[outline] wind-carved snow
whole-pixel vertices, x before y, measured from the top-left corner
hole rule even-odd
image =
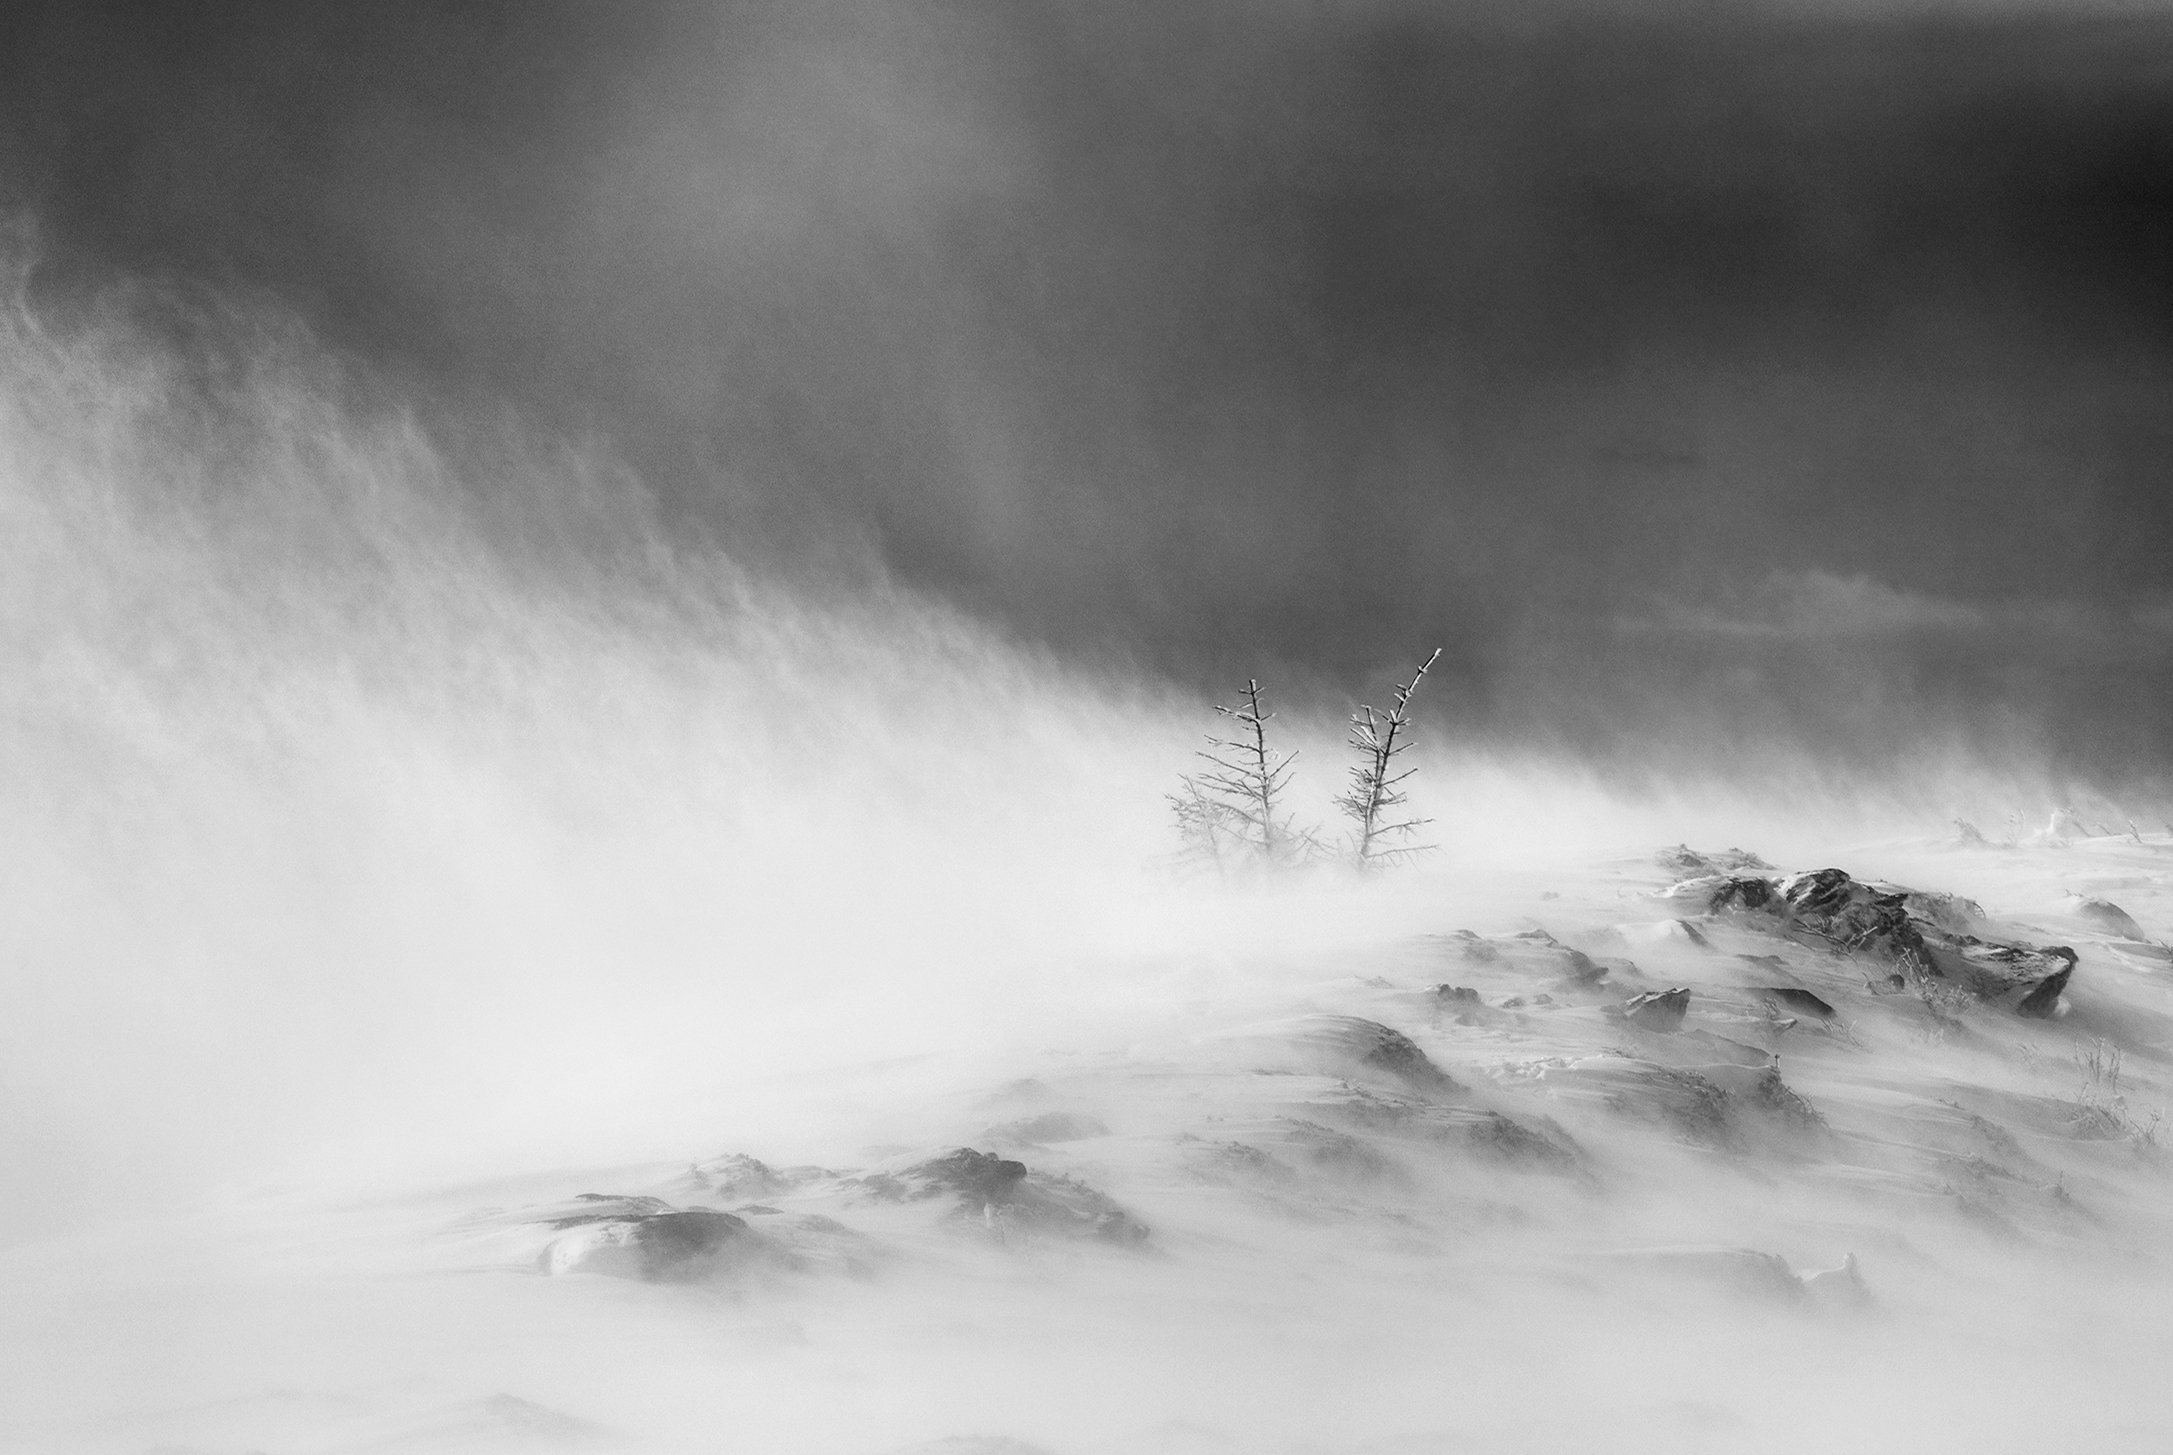
[[[745,1145],[689,1147],[682,1161],[563,1171],[331,1209],[288,1198],[12,1256],[10,1307],[61,1310],[7,1335],[37,1379],[3,1428],[21,1448],[227,1452],[756,1449],[783,1452],[1441,1451],[1566,1448],[1734,1450],[2144,1448],[2169,1431],[2155,1388],[2169,1214],[2155,1111],[2165,1095],[2169,965],[2141,931],[2173,911],[2167,844],[2094,840],[2047,858],[1929,846],[1870,849],[1880,872],[1781,871],[1747,854],[1560,866],[1544,896],[1505,886],[1494,919],[1250,960],[1218,996],[1132,997],[1067,1041],[867,1067],[801,1091],[863,1108],[885,1141],[856,1149],[848,1111]],[[172,1339],[177,1301],[195,1354],[137,1386],[116,1373]],[[40,1279],[77,1289],[72,1301],[38,1303]],[[2096,879],[2124,885],[2118,919]]]

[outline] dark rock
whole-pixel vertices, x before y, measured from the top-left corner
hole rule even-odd
[[[740,1217],[710,1208],[680,1210],[616,1212],[602,1216],[553,1219],[549,1225],[570,1230],[545,1247],[538,1264],[550,1273],[593,1272],[654,1282],[696,1282],[750,1266],[790,1262],[784,1250],[755,1231]],[[656,1204],[656,1199],[596,1199],[601,1204]]]
[[[1910,918],[1906,891],[1881,890],[1857,881],[1838,868],[1827,868],[1800,875],[1784,884],[1782,893],[1792,927],[1852,951],[1871,951],[1896,960],[1913,954],[1929,964],[1929,954],[1921,932]]]
[[[922,1162],[897,1175],[896,1180],[905,1198],[922,1199],[950,1193],[973,1205],[986,1205],[1004,1201],[1028,1174],[1024,1163],[968,1148],[959,1148],[948,1154]]]
[[[1778,1121],[1789,1130],[1805,1134],[1828,1131],[1826,1119],[1805,1099],[1786,1084],[1776,1066],[1771,1065],[1752,1073],[1746,1084],[1729,1091],[1753,1112]]]
[[[1937,945],[1936,966],[1945,977],[1957,981],[1982,998],[1991,999],[2019,992],[2031,992],[2056,975],[2062,989],[2079,960],[2074,950],[2066,946],[2033,947],[2020,944],[1997,944],[1966,937]],[[2056,999],[2059,992],[2056,988],[2051,999]]]
[[[538,1220],[554,1228],[564,1229],[602,1221],[638,1219],[677,1211],[672,1204],[652,1196],[583,1193],[576,1196],[571,1203]]]
[[[1545,1134],[1498,1112],[1485,1111],[1462,1127],[1463,1144],[1496,1160],[1553,1171],[1571,1171],[1579,1167],[1578,1155],[1574,1148]]]
[[[2077,915],[2128,941],[2144,941],[2146,937],[2141,927],[2128,913],[2112,902],[2099,898],[2083,900],[2076,910]]]
[[[1833,1006],[1812,992],[1794,987],[1759,987],[1756,993],[1791,1011],[1824,1020],[1832,1019],[1837,1013]]]
[[[2071,976],[2073,967],[2069,965],[2040,981],[2015,1007],[2016,1014],[2028,1018],[2050,1018],[2055,1015],[2060,997]]]
[[[1124,1246],[1146,1240],[1149,1231],[1109,1197],[1075,1179],[1028,1169],[1024,1163],[968,1148],[962,1148],[894,1171],[873,1173],[857,1181],[866,1192],[888,1201],[921,1201],[949,1195],[957,1200],[953,1216],[978,1219],[990,1229],[1098,1239]]]
[[[1613,1108],[1623,1114],[1657,1119],[1688,1141],[1711,1147],[1725,1147],[1731,1139],[1726,1091],[1707,1078],[1694,1072],[1655,1065],[1634,1063],[1619,1079],[1623,1082],[1609,1099]]]
[[[703,1183],[716,1198],[727,1202],[750,1201],[778,1195],[789,1190],[793,1183],[760,1161],[744,1154],[728,1154],[690,1168],[690,1179]]]
[[[1247,1143],[1233,1141],[1209,1145],[1197,1154],[1197,1160],[1213,1173],[1278,1183],[1287,1183],[1294,1175],[1289,1168],[1265,1151]]]
[[[1949,934],[1969,935],[1983,928],[1987,918],[1983,909],[1974,901],[1958,895],[1942,892],[1910,889],[1903,892],[1906,907],[1911,915]]]
[[[1641,994],[1631,999],[1621,1007],[1624,1018],[1641,1029],[1664,1033],[1677,1031],[1682,1027],[1689,1006],[1690,992],[1687,987],[1676,987],[1664,991]]]
[[[1771,870],[1773,866],[1754,853],[1736,848],[1707,853],[1690,850],[1685,844],[1660,850],[1654,859],[1658,866],[1680,879],[1717,875],[1738,875],[1748,871]]]
[[[1443,983],[1435,986],[1434,991],[1435,998],[1440,1002],[1476,1005],[1481,1004],[1481,997],[1475,989]]]
[[[1338,1176],[1356,1181],[1398,1183],[1406,1181],[1407,1175],[1403,1166],[1363,1139],[1307,1120],[1286,1119],[1284,1123],[1292,1143],[1307,1163]]]
[[[1380,1095],[1352,1084],[1340,1099],[1315,1103],[1323,1115],[1372,1134],[1459,1151],[1474,1152],[1496,1161],[1505,1161],[1549,1171],[1576,1170],[1579,1158],[1566,1133],[1554,1126],[1551,1136],[1495,1111]],[[1309,1128],[1313,1123],[1291,1123]]]
[[[1453,938],[1464,960],[1473,963],[1491,963],[1499,961],[1501,957],[1499,950],[1488,941],[1468,929],[1456,932]]]
[[[1607,976],[1609,970],[1584,953],[1573,948],[1563,947],[1568,977],[1573,983],[1584,986],[1595,985]]]
[[[1332,1017],[1323,1022],[1326,1034],[1336,1050],[1368,1069],[1389,1076],[1419,1091],[1438,1094],[1458,1090],[1457,1083],[1441,1071],[1408,1036],[1383,1024],[1355,1017]]]
[[[1708,910],[1715,913],[1729,910],[1760,911],[1769,908],[1776,900],[1777,891],[1773,880],[1752,876],[1722,877],[1705,891],[1705,902]]]

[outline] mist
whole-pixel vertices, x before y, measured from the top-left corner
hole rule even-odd
[[[49,240],[34,286],[59,298],[146,272],[265,294],[456,422],[514,407],[608,444],[652,493],[664,533],[828,571],[864,552],[894,579],[1068,656],[1140,666],[1206,692],[1265,669],[1350,694],[1440,642],[1446,713],[1463,732],[1628,767],[1755,761],[1778,738],[1848,766],[1929,733],[2109,786],[2151,789],[2164,756],[2167,574],[2159,403],[2167,386],[2162,18],[2146,9],[1401,5],[652,6],[607,19],[579,6],[468,7],[417,22],[363,4],[134,12],[71,5],[25,23],[6,133],[14,184]],[[1791,612],[1824,582],[1917,610]],[[1770,629],[1756,643],[1699,630],[1700,619],[1748,616]]]
[[[835,1455],[1261,1450],[1998,1448],[2160,1442],[2167,1045],[2169,653],[2166,18],[2150,7],[1494,4],[681,4],[69,6],[11,11],[0,58],[0,1154],[0,1444],[107,1452],[744,1448]],[[1296,769],[1283,809],[1318,841],[1302,873],[1216,872],[1168,801],[1255,676]],[[1831,864],[1871,896],[1909,885],[1990,965],[2065,964],[2039,1008],[1723,902],[1730,874],[1788,893]],[[1350,712],[1382,704],[1438,644],[1409,740],[1415,856],[1381,874],[1342,864]],[[776,1258],[692,1280],[579,1263],[584,1199],[629,1226],[698,1211]],[[1018,1169],[1019,1196],[957,1202],[927,1170],[967,1151]],[[1678,1028],[1635,1019],[1679,991]]]

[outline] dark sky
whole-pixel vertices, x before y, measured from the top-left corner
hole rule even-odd
[[[661,495],[676,529],[781,560],[865,542],[902,576],[1035,638],[1206,682],[1268,665],[1356,684],[1443,641],[1447,708],[1470,733],[1551,737],[1593,753],[1698,752],[1776,737],[1874,758],[1915,734],[2022,743],[2107,778],[2158,774],[2173,725],[2173,14],[2082,7],[983,0],[905,3],[87,3],[11,6],[0,39],[0,191],[38,220],[49,299],[136,274],[270,296],[452,418],[506,407],[610,441]]]

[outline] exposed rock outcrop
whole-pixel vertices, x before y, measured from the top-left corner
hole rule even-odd
[[[1899,967],[1885,976],[1887,992],[1904,989],[1910,974],[1951,981],[1985,1000],[2009,999],[2017,1012],[2027,1016],[2052,1015],[2078,957],[2066,946],[2041,947],[1983,937],[1972,931],[1985,925],[1984,911],[1973,902],[1958,896],[1863,883],[1837,868],[1824,868],[1777,881],[1742,877],[1693,879],[1673,887],[1670,897],[1703,904],[1708,913],[1743,912],[1793,938],[1883,960]]]
[[[1441,1095],[1458,1091],[1458,1084],[1444,1072],[1407,1036],[1388,1026],[1361,1017],[1322,1017],[1314,1026],[1309,1037],[1333,1056],[1425,1094]]]
[[[754,1230],[742,1217],[708,1208],[679,1209],[654,1197],[622,1197],[588,1194],[535,1220],[561,1232],[539,1254],[539,1268],[552,1274],[597,1273],[654,1282],[696,1282],[752,1267],[789,1265],[790,1252]]]
[[[971,1148],[958,1148],[948,1153],[871,1172],[850,1182],[863,1193],[884,1201],[952,1200],[954,1217],[977,1220],[991,1229],[1096,1240],[1128,1247],[1146,1241],[1150,1231],[1111,1198],[1075,1179],[1030,1169],[1024,1163]]]
[[[1661,1033],[1670,1033],[1681,1030],[1691,1001],[1688,987],[1676,987],[1664,991],[1644,993],[1633,997],[1620,1008],[1621,1015],[1627,1022],[1644,1030]]]

